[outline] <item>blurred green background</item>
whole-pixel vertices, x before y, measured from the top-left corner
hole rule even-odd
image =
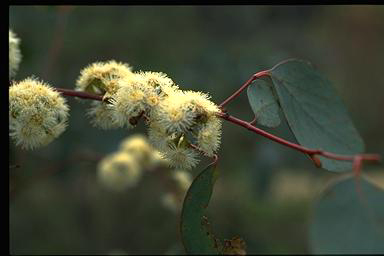
[[[294,57],[310,61],[331,80],[345,103],[355,124],[366,143],[366,152],[384,153],[384,93],[383,74],[384,44],[384,6],[352,6],[98,6],[10,6],[9,11],[9,26],[21,39],[22,62],[14,80],[20,80],[33,75],[57,87],[73,88],[81,69],[95,61],[115,60],[129,63],[136,70],[164,71],[183,89],[199,90],[210,93],[214,102],[219,103],[232,93],[254,73],[271,67],[282,60]],[[71,108],[68,128],[60,137],[46,147],[31,151],[22,150],[10,143],[10,164],[20,164],[20,168],[10,169],[10,254],[108,254],[118,253],[141,254],[183,254],[179,232],[179,212],[170,211],[161,204],[161,186],[155,175],[147,174],[139,185],[122,193],[114,193],[100,186],[96,176],[97,156],[102,156],[116,150],[120,141],[128,135],[147,132],[143,123],[133,130],[118,129],[105,131],[92,127],[84,114],[89,104],[72,98],[67,98]],[[228,239],[238,235],[246,241],[247,253],[310,253],[307,236],[312,202],[327,180],[337,175],[315,168],[306,156],[226,122],[223,126],[223,134],[219,165],[221,176],[216,185],[209,209],[210,222],[214,231],[219,237]],[[247,120],[252,120],[252,112],[245,93],[227,107],[231,114]],[[282,124],[279,128],[265,130],[294,141],[286,124]],[[195,175],[210,161],[206,158],[191,174]],[[382,167],[367,166],[367,171],[373,175]]]

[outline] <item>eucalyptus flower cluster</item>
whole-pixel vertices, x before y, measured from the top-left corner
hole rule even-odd
[[[33,77],[29,77],[19,82],[12,81],[9,87],[9,135],[15,141],[16,145],[20,145],[24,149],[34,149],[48,144],[64,132],[67,125],[67,121],[69,114],[69,108],[64,98],[48,84]],[[14,76],[19,66],[21,59],[21,55],[19,47],[20,39],[9,29],[9,79]]]
[[[9,88],[9,134],[14,141],[24,149],[31,149],[46,145],[63,133],[67,125],[68,114],[69,108],[64,98],[49,85],[34,78],[28,78],[19,82],[12,84]]]
[[[98,94],[103,96],[103,100],[99,102],[94,102],[88,112],[90,118],[93,125],[103,129],[108,129],[122,127],[131,128],[135,127],[140,119],[144,119],[148,128],[148,134],[151,144],[167,159],[172,167],[189,169],[197,165],[199,152],[212,157],[219,147],[221,136],[221,120],[215,115],[220,111],[217,105],[212,102],[207,94],[201,92],[181,90],[166,74],[161,72],[143,71],[134,72],[128,64],[112,61],[105,62],[96,62],[83,69],[76,83],[76,90]]]
[[[118,151],[112,153],[103,158],[98,165],[98,177],[102,185],[108,188],[117,191],[121,191],[136,186],[140,180],[144,171],[154,169],[157,167],[166,165],[166,160],[161,157],[158,152],[150,145],[145,137],[141,135],[133,135],[124,139],[120,144]]]

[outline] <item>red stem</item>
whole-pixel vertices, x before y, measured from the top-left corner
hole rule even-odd
[[[60,54],[63,44],[63,40],[67,23],[67,19],[68,15],[72,8],[71,6],[58,6],[57,9],[56,25],[53,38],[47,59],[45,68],[43,72],[43,77],[47,77],[51,72],[51,71],[55,64]]]
[[[66,96],[72,96],[87,99],[91,99],[95,100],[102,101],[103,97],[98,95],[92,94],[87,93],[73,90],[69,89],[57,88],[53,88],[57,91],[61,93]]]
[[[222,108],[235,98],[244,90],[255,80],[264,76],[269,76],[269,70],[264,70],[266,71],[261,71],[255,74],[247,81],[234,93],[225,100],[218,106],[221,108]]]
[[[218,113],[217,116],[223,119],[233,123],[240,126],[244,127],[249,130],[265,137],[278,143],[294,149],[303,153],[310,155],[310,156],[319,155],[332,159],[346,161],[353,161],[355,158],[355,156],[344,155],[340,155],[332,153],[317,149],[310,149],[288,141],[267,132],[261,129],[254,126],[247,122],[232,116],[226,113]],[[380,161],[380,156],[377,154],[358,154],[362,159],[368,161],[376,161],[374,162]]]

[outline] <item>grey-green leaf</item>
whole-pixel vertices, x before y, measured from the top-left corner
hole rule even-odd
[[[218,242],[210,230],[208,221],[205,215],[205,211],[209,203],[212,193],[214,184],[218,174],[214,166],[210,165],[197,176],[192,183],[185,197],[181,217],[181,233],[183,244],[187,253],[190,254],[204,254],[206,255],[219,254]]]
[[[364,143],[349,117],[346,109],[329,80],[314,69],[309,63],[299,60],[289,60],[275,66],[270,72],[273,83],[282,109],[290,128],[300,144],[306,147],[317,149],[321,149],[338,154],[354,154],[364,152]],[[341,172],[350,170],[352,166],[351,162],[333,160],[322,157],[319,157],[322,163],[322,167],[331,171]]]
[[[351,175],[330,185],[323,193],[314,206],[314,214],[312,222],[310,225],[310,237],[311,249],[313,253],[318,254],[372,254],[377,253],[384,254],[384,191],[362,176],[359,180],[355,180]]]
[[[249,86],[247,90],[248,99],[255,116],[257,123],[268,127],[277,127],[280,123],[279,111],[279,107],[278,102],[276,98],[273,94],[273,85],[269,77],[264,79],[259,79]]]

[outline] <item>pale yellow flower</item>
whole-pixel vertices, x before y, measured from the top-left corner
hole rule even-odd
[[[88,66],[82,70],[80,75],[76,83],[76,90],[99,94],[103,95],[106,92],[112,95],[118,90],[119,86],[118,81],[123,78],[126,78],[133,75],[131,68],[128,64],[114,61],[114,60],[104,62],[96,62]]]
[[[145,71],[145,72],[141,71],[137,73],[136,74],[142,78],[147,85],[153,88],[157,95],[161,97],[165,97],[179,90],[178,86],[164,73],[160,72]]]
[[[48,144],[54,139],[58,137],[65,129],[69,109],[63,97],[56,91],[48,85],[33,78],[28,78],[20,82],[12,85],[9,89],[9,124],[10,136],[15,140],[17,145],[21,145],[22,148],[31,149]]]
[[[112,129],[122,127],[122,125],[114,120],[113,117],[113,113],[114,115],[113,109],[106,102],[92,101],[90,109],[89,108],[87,112],[87,116],[91,119],[91,122],[94,127],[97,127],[103,129]]]
[[[151,121],[149,124],[148,131],[148,136],[149,140],[153,147],[157,149],[162,152],[164,150],[169,147],[170,144],[179,136],[181,136],[177,133],[167,133],[165,129],[155,121]]]
[[[208,118],[207,122],[201,125],[201,127],[198,132],[197,139],[197,143],[200,150],[204,152],[207,156],[213,156],[214,152],[216,152],[218,149],[220,145],[221,139],[221,125],[222,127],[221,121],[218,117],[214,116],[210,116],[212,117]]]
[[[193,91],[189,90],[190,91],[183,91],[186,97],[187,97],[194,107],[196,112],[201,115],[205,115],[208,117],[210,117],[220,112],[219,108],[216,104],[209,100],[211,98],[208,94],[197,91]]]
[[[196,158],[198,157],[198,153],[193,149],[188,147],[171,145],[169,147],[165,149],[162,153],[164,154],[165,158],[169,160],[169,166],[176,168],[185,169],[191,169],[196,166],[199,162],[200,161]]]
[[[190,103],[188,98],[181,92],[175,93],[163,100],[153,112],[152,111],[151,119],[156,122],[160,126],[168,133],[177,132],[185,132],[189,130],[195,123],[195,119],[197,115],[193,107]]]

